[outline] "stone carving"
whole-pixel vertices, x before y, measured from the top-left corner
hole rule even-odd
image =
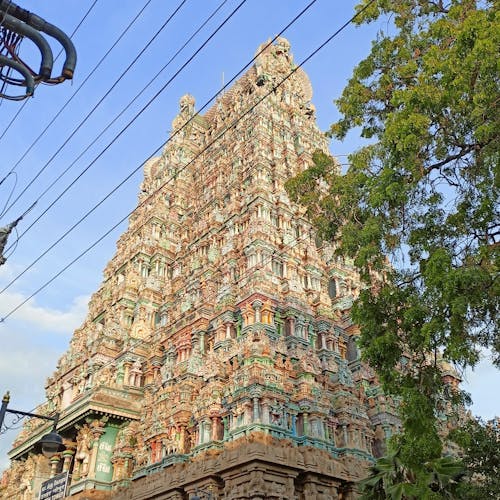
[[[89,425],[86,424],[80,428],[77,437],[77,446],[75,456],[75,472],[76,478],[85,478],[89,472],[89,467],[90,457],[93,441],[93,436]]]
[[[346,351],[355,329],[335,313],[326,285],[330,276],[342,276],[341,298],[354,296],[358,277],[352,268],[334,259],[334,249],[324,241],[319,250],[314,243],[314,235],[302,209],[289,201],[282,182],[308,166],[314,150],[328,151],[327,139],[315,124],[309,80],[299,69],[240,122],[237,118],[278,83],[295,66],[288,41],[280,38],[258,55],[255,65],[202,116],[195,115],[195,99],[189,95],[181,97],[179,114],[174,118],[172,136],[160,157],[146,161],[138,207],[129,218],[129,227],[117,242],[117,251],[105,269],[104,284],[92,295],[86,320],[76,332],[47,385],[47,410],[61,410],[62,434],[76,442],[71,474],[75,483],[112,489],[136,476],[123,495],[138,497],[187,498],[191,486],[212,477],[215,497],[240,498],[323,498],[328,490],[322,481],[351,482],[361,462],[335,461],[338,454],[370,458],[367,442],[375,433],[374,421],[385,423],[389,433],[398,427],[392,400],[383,401],[375,375],[360,362],[355,385]],[[21,472],[14,466],[9,474],[9,498],[21,498],[36,471]],[[36,433],[39,424],[28,424],[14,445],[20,448]],[[108,417],[107,423],[91,424],[96,415]],[[102,472],[115,467],[114,483]],[[217,145],[204,151],[208,143],[220,135]],[[125,498],[117,491],[110,491],[109,498]],[[98,461],[102,475],[92,478]],[[343,312],[348,303],[338,302],[335,307]]]
[[[172,123],[172,127],[173,131],[177,132],[194,114],[195,98],[187,93],[186,95],[182,96],[179,102],[180,109],[179,113]],[[179,151],[183,152],[183,148],[179,148]],[[182,136],[186,136],[185,132]]]

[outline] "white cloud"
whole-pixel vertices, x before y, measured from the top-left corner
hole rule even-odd
[[[500,370],[495,367],[491,361],[491,354],[484,350],[481,360],[475,368],[466,370],[462,385],[463,389],[470,393],[472,398],[473,403],[470,409],[474,415],[479,416],[486,420],[488,420],[500,415],[500,406],[498,402],[498,398],[494,397],[495,387],[500,387]]]
[[[9,282],[19,274],[24,268],[19,264],[13,263],[8,260],[6,264],[0,266],[0,283],[2,283],[2,288]]]
[[[31,324],[44,331],[49,331],[67,333],[71,333],[83,320],[87,311],[87,305],[89,300],[89,296],[78,296],[73,301],[68,310],[65,311],[44,307],[37,304],[35,299],[30,299],[10,317],[5,321],[19,320]],[[24,301],[26,297],[21,293],[6,291],[0,295],[0,317],[3,317]]]
[[[40,331],[35,328],[29,329],[24,328],[18,322],[13,322],[5,332],[0,329],[2,336],[2,348],[0,358],[0,397],[8,390],[11,395],[10,408],[25,411],[31,411],[44,400],[44,387],[46,378],[55,370],[57,360],[64,351],[67,345],[67,339],[58,334],[52,335]],[[20,429],[14,429],[0,436],[0,471],[8,466],[7,452]],[[6,426],[12,422],[12,416],[7,415],[5,420]]]
[[[33,298],[0,325],[1,346],[0,355],[0,398],[8,389],[11,394],[10,407],[28,412],[44,401],[44,387],[46,378],[55,370],[58,358],[64,353],[73,332],[82,322],[87,311],[88,296],[79,296],[73,300],[67,310],[62,310],[40,306]],[[20,293],[7,291],[0,295],[0,317],[6,314],[26,298]],[[8,466],[7,453],[19,430],[12,430],[0,436],[0,471]],[[12,422],[7,418],[6,423]]]

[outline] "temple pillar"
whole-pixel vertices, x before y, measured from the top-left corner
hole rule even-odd
[[[203,425],[204,427],[203,421],[200,421],[198,424],[196,434],[196,441],[195,439],[196,446],[201,445],[203,442]]]
[[[332,427],[332,431],[330,435],[330,439],[332,443],[335,447],[337,447],[336,430],[336,426]]]
[[[219,440],[218,431],[219,416],[214,416],[212,417],[211,418],[212,422],[211,435],[211,439],[212,441],[216,441]]]
[[[155,381],[156,380],[161,380],[161,373],[160,375],[161,365],[156,362],[155,362],[152,367],[152,378],[151,383]]]
[[[54,477],[58,472],[58,466],[61,459],[61,457],[58,453],[50,458],[50,478]]]
[[[269,405],[267,400],[263,400],[261,403],[261,420],[263,424],[269,424]]]
[[[306,325],[304,318],[300,317],[299,317],[296,322],[296,326],[297,334],[300,338],[307,340],[308,335]]]
[[[338,342],[338,347],[340,356],[344,359],[346,359],[346,355],[347,349],[345,340],[341,337],[339,337]]]
[[[304,412],[303,415],[303,433],[304,435],[308,435],[309,433],[309,418],[308,413]]]
[[[325,440],[327,439],[328,432],[327,429],[327,424],[325,418],[321,418],[320,421],[320,428],[321,438]]]
[[[101,422],[98,422],[97,426],[92,426],[92,435],[93,439],[90,458],[89,463],[89,467],[88,478],[95,478],[95,469],[97,457],[99,442],[100,437],[105,431]]]
[[[274,322],[274,323],[276,326],[276,332],[278,335],[282,335],[283,333],[283,320],[279,311],[275,311]]]
[[[186,442],[186,425],[181,423],[180,428],[179,447],[179,452],[183,454],[187,452],[186,447],[187,449]]]
[[[130,373],[130,369],[132,366],[132,362],[128,361],[125,361],[123,365],[124,367],[124,377],[123,377],[126,384],[129,384]]]
[[[75,449],[72,449],[67,447],[62,453],[63,461],[63,472],[69,471],[71,466],[72,459],[75,453]]]
[[[211,427],[210,420],[207,416],[203,421],[202,424],[203,434],[202,443],[205,443],[210,441],[211,433]]]
[[[259,411],[259,398],[257,397],[253,397],[253,422],[259,422],[260,418]]]
[[[252,419],[251,414],[251,405],[252,404],[249,403],[245,404],[244,413],[244,425],[246,425],[250,424]]]
[[[261,321],[261,314],[262,302],[258,300],[255,300],[252,304],[253,309],[254,307],[255,314],[255,323],[260,323]]]
[[[326,336],[325,332],[321,332],[320,335],[321,347],[322,349],[326,349],[327,348],[326,341]]]

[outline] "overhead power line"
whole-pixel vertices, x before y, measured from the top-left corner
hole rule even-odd
[[[7,175],[11,172],[15,170],[27,155],[44,135],[51,126],[69,104],[76,96],[89,79],[94,75],[96,71],[120,41],[130,29],[152,1],[153,0],[148,0],[146,3],[129,23],[112,45],[88,74],[87,76],[74,92],[68,99],[42,131],[22,155],[11,169]],[[0,184],[5,180],[1,179]]]
[[[192,117],[178,130],[158,147],[152,154],[155,154],[158,149],[163,147],[185,128],[197,116],[244,71],[252,64],[259,55],[301,17],[305,14],[305,12],[318,0],[313,0],[300,12],[271,40],[252,58],[218,91],[213,96],[209,98],[197,113]],[[85,214],[57,240],[39,256],[26,268],[5,286],[0,292],[0,294],[6,290],[25,273],[30,269],[38,262],[51,250],[64,239],[90,215],[135,174],[142,166],[142,162],[90,210]],[[242,4],[240,4],[224,21],[211,36],[219,29],[223,26]],[[83,171],[86,172],[92,163]],[[202,45],[199,50],[204,46]],[[169,83],[168,81],[165,86]],[[27,230],[31,227],[30,225]]]
[[[45,195],[78,161],[109,129],[151,85],[160,75],[175,59],[182,51],[216,14],[229,0],[223,0],[216,8],[184,43],[167,62],[153,77],[134,97],[105,127],[98,132],[94,138],[81,152],[45,189],[36,199],[33,203],[38,203]],[[55,204],[58,200],[58,197],[20,234],[19,239],[23,237],[30,229],[41,220]]]
[[[242,0],[225,19],[219,25],[200,46],[181,66],[174,74],[139,111],[101,151],[57,197],[42,214],[42,216],[61,199],[64,194],[80,179],[134,122],[158,97],[168,86],[195,57],[236,13],[248,0]],[[52,246],[54,246],[75,228],[99,206],[108,198],[138,170],[142,166],[140,165],[129,175],[110,193],[97,205],[81,219],[64,235]],[[8,287],[22,275],[18,275],[12,282],[7,285]],[[25,231],[30,229],[41,216]],[[39,260],[38,258],[31,266]],[[1,294],[6,288],[0,292]]]
[[[5,128],[0,136],[0,141],[13,124],[18,117],[22,112],[25,107],[32,100],[28,99],[23,101],[23,104],[18,109],[13,117]],[[74,38],[73,37],[82,25],[92,11],[98,0],[94,0],[94,1],[87,11],[81,19],[71,34],[70,39]],[[62,48],[54,59],[55,63],[63,52]],[[2,181],[1,180],[0,185]]]
[[[190,161],[180,169],[177,175],[184,170],[190,165],[202,154],[217,141],[224,136],[227,131],[235,127],[237,123],[251,112],[258,105],[266,98],[273,93],[299,69],[342,32],[348,26],[377,0],[371,0],[353,16],[347,21],[314,50],[284,77],[240,116],[236,119],[218,135]],[[147,203],[165,187],[174,177],[170,177],[152,193],[146,198],[133,210],[120,220],[77,256],[23,301],[8,312],[0,321],[3,322],[26,303],[48,286],[75,263],[85,255],[104,239],[139,208]],[[155,152],[163,146],[155,148]]]
[[[300,12],[270,41],[249,61],[219,90],[214,95],[208,99],[198,112],[177,131],[164,142],[160,146],[160,148],[165,146],[171,140],[212,102],[216,97],[234,82],[239,75],[251,65],[262,52],[297,21],[317,0],[313,0]],[[85,214],[50,247],[1,290],[0,295],[53,248],[68,235],[122,186],[142,167],[142,162],[91,209]],[[106,147],[65,189],[31,224],[18,238],[17,243],[56,203],[81,177],[95,162],[106,150]],[[164,88],[175,78],[182,68],[164,85]],[[107,147],[109,147],[120,135],[119,133]],[[145,106],[147,107],[152,101]],[[151,154],[155,154],[156,150]],[[7,250],[11,249],[8,246]],[[188,60],[185,65],[190,61]]]
[[[7,208],[5,214],[15,204],[58,155],[62,150],[99,107],[115,88],[122,79],[135,64],[143,54],[166,27],[187,1],[188,0],[182,0],[162,25],[135,57],[108,90],[93,107],[84,118],[70,134],[63,143],[19,194]]]

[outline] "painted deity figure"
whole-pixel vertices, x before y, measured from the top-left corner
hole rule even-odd
[[[93,440],[92,435],[90,428],[85,424],[80,430],[77,439],[77,447],[75,455],[75,471],[74,476],[78,477],[83,478],[87,476],[89,472],[89,468],[90,456],[92,445]]]
[[[173,361],[171,357],[167,357],[167,358],[164,363],[160,369],[160,371],[162,383],[164,383],[169,380],[173,377],[173,365],[174,365]]]
[[[187,95],[182,96],[179,102],[180,110],[179,114],[175,117],[172,123],[172,127],[174,131],[178,130],[193,116],[195,112],[194,108],[195,104],[195,98],[189,94],[185,94]],[[186,134],[185,130],[183,134],[184,135]]]

